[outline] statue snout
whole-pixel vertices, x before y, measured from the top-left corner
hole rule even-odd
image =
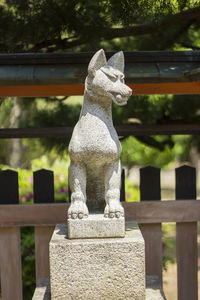
[[[132,89],[127,86],[126,85],[127,89],[127,97],[129,98],[132,94]]]

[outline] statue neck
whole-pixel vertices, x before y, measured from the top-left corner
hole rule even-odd
[[[105,97],[98,97],[98,98],[92,95],[86,90],[85,91],[84,96],[84,100],[82,109],[80,117],[87,114],[88,113],[96,116],[102,119],[102,117],[107,119],[112,122],[112,102],[109,98]]]

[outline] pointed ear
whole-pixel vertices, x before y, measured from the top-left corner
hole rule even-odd
[[[93,77],[94,77],[97,70],[101,68],[101,67],[106,65],[107,63],[106,57],[103,49],[102,49],[98,51],[97,51],[92,58],[89,64],[88,69],[88,74]]]
[[[116,69],[117,69],[123,73],[124,73],[124,55],[122,51],[118,52],[115,54],[109,59],[107,64],[111,66]]]

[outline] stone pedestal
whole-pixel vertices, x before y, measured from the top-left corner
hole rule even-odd
[[[40,279],[32,299],[35,300],[65,300],[69,299],[74,300],[79,299],[83,300],[88,299],[97,299],[101,300],[118,299],[125,299],[138,300],[142,299],[149,300],[166,300],[157,276],[146,276],[146,292],[144,286],[145,282],[144,267],[144,242],[136,223],[126,223],[126,234],[125,238],[93,239],[77,240],[79,239],[69,240],[66,235],[67,231],[67,225],[57,225],[50,243],[51,290],[49,279]]]
[[[161,283],[159,281],[157,276],[147,276],[146,279],[146,295],[145,300],[166,300],[166,299],[161,287]],[[40,279],[37,284],[32,300],[54,300],[51,298],[50,285],[49,278],[47,279]]]
[[[126,227],[126,233],[124,238],[117,238],[79,239],[71,240],[67,238],[67,225],[63,224],[57,225],[50,243],[50,250],[51,300],[83,299],[92,300],[103,299],[110,300],[108,299],[145,300],[145,269],[144,246],[144,241],[140,231],[136,223],[128,223]]]

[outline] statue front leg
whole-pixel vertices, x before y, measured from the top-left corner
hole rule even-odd
[[[119,218],[124,216],[124,209],[121,204],[120,201],[120,197],[121,177],[121,164],[120,160],[118,160],[113,163],[109,165],[105,168],[105,196],[106,206],[104,212],[104,216],[112,218],[115,217]]]
[[[84,218],[88,217],[88,209],[86,203],[86,170],[84,165],[79,163],[75,163],[71,161],[71,163],[69,169],[69,185],[72,193],[71,196],[71,204],[68,211],[68,218],[76,219],[77,218],[81,219]]]

